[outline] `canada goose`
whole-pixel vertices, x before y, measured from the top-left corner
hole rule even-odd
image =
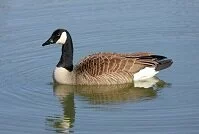
[[[82,60],[74,68],[73,63],[73,44],[71,36],[67,30],[63,29],[58,29],[53,32],[51,36],[46,42],[41,45],[43,46],[48,45],[56,43],[62,45],[62,52],[61,57],[53,73],[53,79],[56,83],[60,84],[79,85],[105,85],[118,84],[131,83],[132,81],[143,80],[155,76],[159,71],[169,67],[172,63],[172,60],[160,55],[154,55],[150,53],[144,52],[134,53],[130,54],[108,53],[98,53],[90,55]]]

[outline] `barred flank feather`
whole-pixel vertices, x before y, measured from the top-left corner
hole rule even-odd
[[[140,53],[128,54],[108,53],[96,53],[85,58],[76,66],[74,70],[76,74],[76,82],[77,84],[86,85],[107,85],[116,84],[131,83],[132,81],[133,75],[138,72],[142,69],[146,67],[157,67],[161,69],[159,65],[161,60],[167,58],[163,56],[161,56],[153,55],[149,53]]]

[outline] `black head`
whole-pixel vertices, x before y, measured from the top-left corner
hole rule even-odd
[[[41,45],[43,46],[48,45],[56,43],[57,44],[61,44],[62,45],[66,43],[68,36],[70,36],[67,30],[63,29],[58,29],[54,31],[51,36],[46,42]]]

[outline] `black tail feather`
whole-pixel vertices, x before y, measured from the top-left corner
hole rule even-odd
[[[159,55],[151,55],[151,57],[157,59],[159,61],[160,60],[167,59],[167,57]]]
[[[142,56],[138,58],[141,59],[151,59],[162,60],[167,58],[168,57],[157,55],[150,55],[148,56]]]
[[[157,62],[159,63],[155,69],[157,71],[159,71],[167,68],[171,66],[173,62],[171,59],[164,59]]]
[[[173,62],[172,59],[168,59],[167,57],[159,55],[150,55],[146,56],[141,56],[139,58],[138,56],[139,60],[144,60],[141,62],[146,63],[148,63],[153,65],[156,66],[155,70],[158,71],[165,69],[171,66]],[[128,58],[132,58],[130,57],[125,57]],[[146,60],[149,59],[148,61]]]
[[[171,59],[167,59],[167,57],[159,55],[151,55],[149,56],[144,56],[139,58],[142,59],[156,59],[156,60],[158,63],[155,69],[157,71],[159,71],[167,68],[171,66],[173,62]]]

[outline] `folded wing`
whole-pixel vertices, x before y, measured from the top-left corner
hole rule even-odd
[[[113,84],[119,84],[128,83],[132,82],[134,74],[147,67],[155,68],[156,72],[157,71],[164,69],[168,67],[172,64],[172,60],[165,58],[167,57],[157,55],[153,55],[149,53],[145,53],[141,52],[141,53],[128,54],[108,53],[99,53],[91,55],[82,60],[75,68],[76,73],[77,83],[84,84],[95,85],[102,84],[106,85]]]

